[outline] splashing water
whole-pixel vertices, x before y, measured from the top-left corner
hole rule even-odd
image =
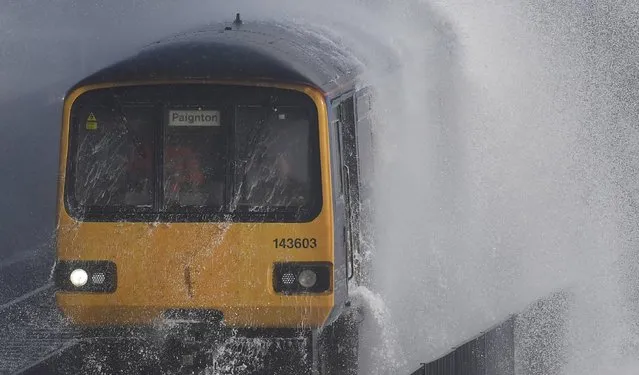
[[[317,27],[365,67],[365,81],[376,88],[375,117],[376,185],[372,218],[375,241],[371,287],[377,294],[365,293],[373,318],[367,328],[379,327],[377,336],[366,333],[362,373],[406,372],[420,362],[433,359],[552,291],[564,289],[571,295],[563,334],[547,347],[532,349],[561,373],[598,373],[635,368],[631,359],[637,351],[636,309],[632,303],[636,257],[631,253],[635,239],[632,183],[625,175],[636,170],[638,141],[626,103],[628,90],[606,70],[613,58],[601,46],[615,41],[600,33],[611,30],[606,22],[615,18],[625,21],[623,26],[638,29],[623,13],[612,15],[597,7],[566,2],[492,3],[475,6],[461,2],[367,3],[364,12],[342,11],[350,16],[349,21],[332,15],[323,25],[320,15],[305,21],[305,28]],[[544,316],[530,314],[523,317],[530,328]],[[396,75],[386,75],[388,64],[399,67]],[[541,373],[532,368],[519,368],[521,373]],[[626,54],[627,64],[635,58]]]
[[[362,373],[407,373],[421,362],[432,360],[543,296],[563,288],[569,294],[561,343],[537,349],[542,357],[558,361],[556,374],[633,373],[639,371],[635,358],[639,350],[636,301],[639,295],[636,204],[639,146],[636,122],[638,95],[636,73],[639,29],[636,18],[639,6],[633,2],[548,0],[468,2],[460,0],[442,1],[337,0],[325,2],[280,1],[276,3],[239,1],[228,4],[192,3],[190,7],[159,3],[144,10],[111,5],[120,25],[107,42],[95,43],[101,36],[90,34],[82,44],[82,70],[65,74],[82,76],[127,54],[115,49],[124,40],[124,50],[199,25],[227,19],[238,10],[245,19],[270,19],[293,26],[297,32],[323,36],[329,51],[356,62],[364,72],[361,84],[374,86],[375,187],[368,242],[375,244],[366,256],[373,265],[368,285],[353,292],[367,310],[363,334]],[[101,5],[81,17],[99,25],[110,11]],[[57,72],[75,65],[64,59],[37,59]],[[543,316],[531,314],[524,317],[532,331]],[[533,368],[519,367],[521,374],[536,374]],[[11,16],[2,16],[5,25],[13,26]],[[73,31],[59,38],[80,38]],[[101,27],[82,29],[92,34]]]

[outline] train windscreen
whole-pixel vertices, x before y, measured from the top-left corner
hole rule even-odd
[[[156,85],[109,88],[89,91],[76,98],[71,110],[65,203],[70,214],[81,220],[186,221],[309,221],[318,214],[321,207],[320,161],[317,110],[312,100],[299,91],[260,87],[193,85]]]

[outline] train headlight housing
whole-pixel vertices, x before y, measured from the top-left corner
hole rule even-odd
[[[66,292],[82,292],[105,293],[111,293],[115,291],[117,287],[117,270],[114,262],[101,260],[95,261],[70,261],[60,260],[56,265],[54,272],[54,278],[57,289]]]
[[[79,268],[72,271],[69,277],[70,282],[76,287],[81,287],[85,285],[87,283],[88,279],[88,275],[86,271],[80,268]]]
[[[286,294],[300,294],[319,293],[330,292],[332,283],[332,264],[327,262],[292,262],[288,263],[277,263],[274,265],[273,282],[275,292]]]

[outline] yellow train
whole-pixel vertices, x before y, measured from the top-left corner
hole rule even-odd
[[[234,23],[214,25],[153,44],[133,56],[89,76],[70,89],[64,103],[62,126],[57,228],[56,301],[63,313],[78,327],[147,327],[164,320],[186,322],[218,321],[226,328],[248,329],[268,338],[290,330],[310,337],[311,371],[329,374],[355,372],[357,353],[357,325],[351,318],[348,289],[360,283],[360,196],[367,194],[371,144],[370,93],[356,88],[358,70],[346,60],[325,48],[321,39],[281,25],[242,22],[238,17]],[[347,342],[349,350],[336,349]]]

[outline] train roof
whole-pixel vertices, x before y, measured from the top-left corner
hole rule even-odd
[[[74,87],[91,84],[121,81],[187,79],[226,80],[263,80],[313,85],[328,93],[352,86],[361,68],[333,42],[322,35],[295,25],[279,24],[268,22],[234,22],[216,24],[169,37],[147,46],[137,54],[103,69],[79,82]]]

